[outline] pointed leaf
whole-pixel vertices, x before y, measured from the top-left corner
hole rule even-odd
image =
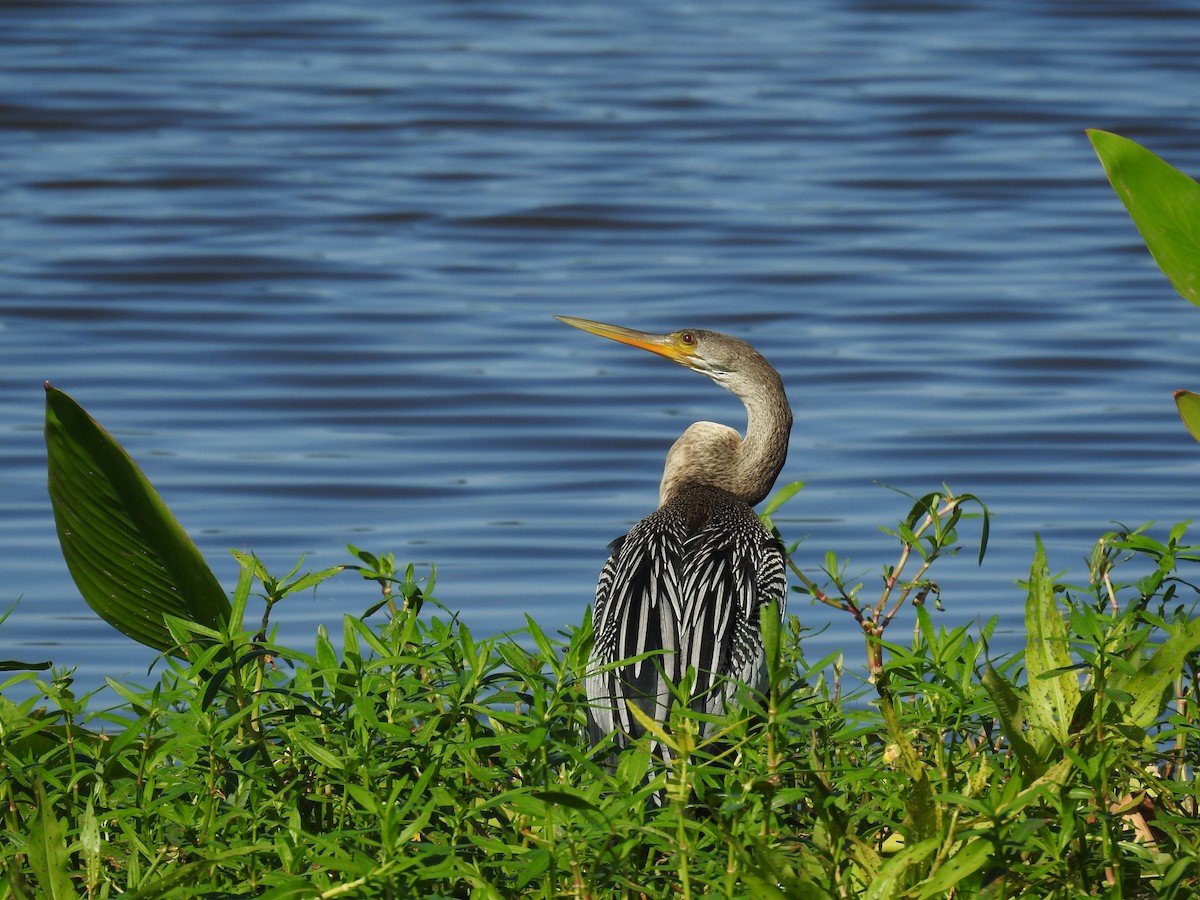
[[[770,528],[771,516],[804,487],[804,481],[796,481],[788,484],[779,489],[769,500],[759,516]]]
[[[316,572],[311,572],[286,585],[282,593],[285,595],[301,591],[315,586],[346,569],[345,565],[338,565]]]
[[[88,885],[98,885],[101,876],[102,862],[102,848],[99,819],[96,815],[93,802],[89,799],[80,822],[78,845],[79,851],[85,861]]]
[[[1186,390],[1176,390],[1174,396],[1180,416],[1188,431],[1195,440],[1200,441],[1200,395]]]
[[[1039,536],[1036,540],[1036,551],[1029,582],[1026,609],[1027,648],[1025,657],[1029,692],[1028,722],[1043,732],[1053,735],[1059,743],[1065,743],[1070,738],[1070,724],[1080,697],[1078,677],[1069,668],[1072,664],[1067,638],[1067,627],[1054,598],[1054,586],[1048,571],[1044,548]]]
[[[630,712],[643,728],[666,747],[672,750],[678,750],[677,746],[659,723],[647,713],[633,700],[627,700],[626,704]]]
[[[782,624],[778,599],[772,598],[761,612],[759,620],[762,632],[762,643],[768,678],[768,693],[772,690],[778,692],[787,674],[786,667],[782,665],[782,643],[781,638]]]
[[[135,463],[118,443],[68,396],[46,384],[46,435],[49,474],[48,485],[61,547],[70,572],[86,602],[102,618],[133,639],[159,650],[169,651],[176,647],[162,619],[166,614],[218,629],[230,616],[231,604],[201,555]]]
[[[1194,180],[1131,140],[1104,131],[1088,130],[1088,136],[1114,189],[1128,211],[1156,262],[1178,292],[1192,303],[1200,305],[1200,186]]]
[[[533,797],[547,804],[566,807],[591,812],[599,812],[598,808],[590,801],[580,795],[564,790],[548,789],[544,790],[536,790],[531,793]]]

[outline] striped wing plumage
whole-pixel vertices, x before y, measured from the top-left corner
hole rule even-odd
[[[691,666],[695,671],[691,706],[719,715],[736,687],[723,681],[730,678],[764,688],[765,668],[759,613],[772,600],[778,601],[781,616],[786,595],[783,549],[747,504],[719,489],[698,489],[654,512],[613,544],[598,583],[594,616],[595,643],[586,688],[590,703],[589,727],[594,741],[615,730],[635,737],[643,731],[626,707],[629,699],[658,721],[668,717],[671,695],[667,682],[678,683]],[[650,652],[654,654],[625,666],[612,664]]]

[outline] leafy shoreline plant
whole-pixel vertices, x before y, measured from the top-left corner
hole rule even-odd
[[[1069,587],[1051,576],[1039,538],[1026,585],[1026,648],[1009,659],[989,658],[994,617],[976,633],[936,627],[926,602],[941,599],[929,567],[958,551],[959,524],[977,517],[981,559],[987,542],[988,512],[976,498],[944,490],[921,496],[891,533],[901,545],[897,564],[883,568],[879,599],[867,603],[844,562],[829,553],[816,580],[789,554],[798,592],[852,616],[864,634],[867,679],[848,692],[839,656],[806,660],[800,619],[767,617],[768,686],[716,721],[681,704],[612,764],[608,742],[589,747],[582,680],[591,640],[591,619],[552,638],[531,619],[521,631],[480,640],[432,597],[434,577],[398,570],[393,556],[350,548],[353,563],[277,578],[254,555],[234,552],[241,573],[231,603],[149,482],[114,440],[68,397],[47,385],[47,438],[52,504],[67,563],[86,601],[108,622],[163,653],[164,671],[150,688],[107,680],[120,701],[104,709],[72,693],[70,671],[7,660],[0,670],[19,670],[0,686],[0,894],[17,898],[50,897],[643,897],[922,898],[945,897],[1188,897],[1200,892],[1200,727],[1196,712],[1200,646],[1193,567],[1200,555],[1178,524],[1160,542],[1143,529],[1109,532],[1095,544],[1086,585]],[[1106,170],[1164,269],[1184,295],[1200,259],[1200,188],[1129,141],[1091,131]],[[321,628],[310,653],[277,645],[269,621],[277,603],[349,569],[380,588],[361,616],[344,616],[340,649]],[[885,641],[886,627],[911,603],[917,627],[909,643]],[[265,612],[254,632],[243,623],[256,584]],[[672,747],[666,766],[651,767],[650,740]],[[763,511],[765,522],[799,487],[783,488]],[[20,682],[39,692],[18,704],[3,693]],[[1185,424],[1197,434],[1191,399],[1176,396]]]
[[[149,689],[109,681],[121,702],[97,711],[70,694],[68,677],[13,676],[37,685],[42,695],[17,704],[1,697],[0,886],[9,896],[185,897],[207,892],[262,897],[755,896],[797,897],[1080,896],[1188,896],[1200,882],[1195,772],[1200,736],[1194,708],[1200,621],[1190,616],[1194,589],[1177,569],[1200,560],[1177,528],[1163,544],[1141,531],[1105,535],[1092,582],[1072,589],[1050,579],[1040,549],[1028,582],[1029,643],[1024,655],[998,662],[986,657],[993,620],[978,634],[937,628],[923,603],[914,607],[919,629],[910,644],[887,644],[877,681],[845,697],[823,661],[806,661],[796,616],[771,641],[771,688],[711,729],[682,706],[661,736],[677,749],[670,771],[649,772],[649,752],[629,751],[611,768],[587,743],[581,678],[590,638],[589,623],[552,638],[530,620],[521,633],[480,640],[452,617],[418,615],[437,605],[411,571],[386,579],[394,594],[415,598],[375,624],[346,615],[340,651],[321,629],[309,653],[280,647],[256,632],[173,621],[170,627],[187,653],[165,657],[167,672]],[[246,556],[232,607],[243,608],[256,585],[283,583]],[[659,790],[668,798],[660,809],[648,801]]]

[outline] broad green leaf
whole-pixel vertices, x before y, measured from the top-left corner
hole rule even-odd
[[[1130,710],[1130,720],[1140,728],[1147,728],[1154,723],[1160,712],[1164,694],[1179,676],[1187,659],[1200,645],[1200,617],[1191,620],[1165,641],[1162,646],[1131,675],[1119,674],[1113,681],[1113,687],[1128,692],[1133,698]]]
[[[48,485],[61,547],[69,569],[85,601],[103,619],[133,639],[159,650],[170,651],[176,646],[163,621],[166,614],[219,630],[232,611],[228,598],[197,549],[138,467],[112,437],[67,395],[46,384],[46,436],[48,456]]]
[[[73,898],[77,896],[69,874],[69,861],[68,850],[64,831],[52,804],[48,800],[43,786],[40,780],[36,785],[37,806],[29,824],[27,851],[30,867],[38,879],[39,895],[52,900]]]
[[[1029,723],[1041,732],[1050,734],[1061,744],[1070,738],[1070,724],[1080,697],[1078,677],[1070,668],[1072,663],[1067,640],[1067,627],[1054,598],[1054,586],[1049,574],[1043,545],[1039,536],[1036,540],[1036,550],[1029,581],[1026,608],[1027,647],[1025,655],[1029,697],[1027,716]]]
[[[1154,259],[1176,290],[1190,302],[1200,305],[1200,184],[1130,139],[1099,130],[1089,130],[1087,134],[1114,189],[1134,221]]]
[[[1200,395],[1186,390],[1178,390],[1173,394],[1182,420],[1188,431],[1196,441],[1200,441]]]

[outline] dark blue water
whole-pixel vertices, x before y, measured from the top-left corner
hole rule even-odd
[[[1177,297],[1154,267],[1093,156],[1082,129],[1096,126],[1132,136],[1191,173],[1200,173],[1200,17],[1193,2],[597,4],[503,3],[36,3],[0,9],[0,538],[4,606],[22,600],[0,631],[0,658],[52,659],[94,687],[106,673],[142,676],[153,657],[95,618],[74,590],[59,552],[44,484],[43,379],[69,392],[126,444],[227,585],[237,576],[228,548],[249,549],[283,572],[302,554],[313,569],[345,561],[348,542],[438,570],[437,595],[480,635],[519,626],[528,612],[549,630],[580,621],[608,542],[654,506],[666,447],[694,419],[743,423],[739,402],[690,372],[555,323],[555,312],[657,330],[700,325],[754,342],[781,370],[797,412],[786,479],[809,484],[778,521],[813,569],[830,549],[850,558],[870,588],[896,551],[880,531],[908,509],[882,482],[919,494],[943,484],[982,496],[994,514],[991,551],[979,568],[971,548],[936,571],[949,625],[999,616],[1015,648],[1035,531],[1047,542],[1053,568],[1082,581],[1092,541],[1112,523],[1190,520],[1200,500],[1200,450],[1178,424],[1170,390],[1200,386],[1200,312]],[[368,587],[343,578],[277,609],[284,641],[308,647],[315,627],[372,603]],[[845,645],[851,663],[862,658],[853,624],[827,609],[793,602],[807,623],[831,627],[811,642],[814,655]]]

